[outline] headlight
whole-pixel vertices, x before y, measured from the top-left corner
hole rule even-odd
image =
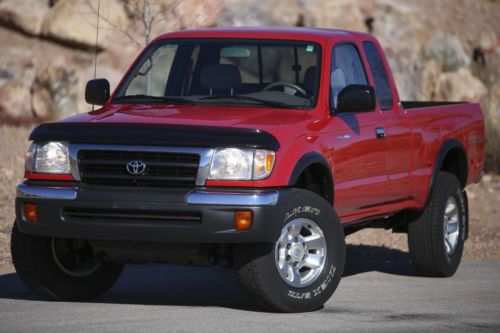
[[[214,180],[258,180],[267,178],[270,174],[274,165],[275,155],[273,151],[258,149],[218,148],[215,152],[212,161],[208,178]]]
[[[60,142],[49,142],[41,144],[33,143],[30,147],[26,155],[25,166],[25,170],[29,172],[39,173],[62,174],[70,174],[70,165],[67,144]]]

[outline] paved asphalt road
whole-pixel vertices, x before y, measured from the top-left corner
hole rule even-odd
[[[336,292],[323,309],[312,313],[296,314],[280,314],[264,313],[253,307],[239,288],[234,274],[231,270],[222,268],[190,268],[160,265],[129,266],[120,280],[109,292],[94,302],[86,303],[43,302],[24,287],[14,273],[0,275],[0,332],[75,332],[88,331],[97,332],[126,331],[145,332],[153,331],[170,332],[308,332],[369,331],[389,332],[414,331],[456,331],[473,332],[477,331],[500,332],[500,262],[464,262],[456,275],[448,279],[414,277],[408,261],[405,257],[392,260],[363,258],[349,256],[345,274]]]

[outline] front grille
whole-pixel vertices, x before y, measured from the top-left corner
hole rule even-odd
[[[76,220],[85,220],[129,222],[139,221],[160,222],[168,223],[172,225],[196,225],[201,223],[201,214],[197,212],[168,211],[158,210],[121,209],[80,208],[66,207],[63,212],[65,219],[70,222]]]
[[[200,156],[197,154],[188,153],[125,151],[99,150],[80,150],[78,153],[78,161],[80,174],[82,182],[90,184],[118,186],[153,187],[191,187],[195,185]],[[147,166],[141,175],[136,175],[130,174],[127,170],[127,163],[133,161],[141,161]]]

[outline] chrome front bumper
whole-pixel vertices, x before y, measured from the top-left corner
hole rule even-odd
[[[275,206],[279,198],[279,191],[273,191],[252,192],[244,191],[231,191],[231,192],[219,190],[195,190],[187,194],[185,198],[185,203],[189,205],[213,205],[236,206]],[[17,197],[28,199],[70,200],[76,200],[78,193],[78,187],[53,187],[31,186],[22,183],[17,186]]]

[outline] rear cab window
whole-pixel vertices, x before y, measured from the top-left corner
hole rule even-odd
[[[393,97],[392,92],[389,81],[387,70],[384,65],[382,58],[377,48],[374,43],[370,42],[363,42],[363,48],[365,52],[373,77],[375,85],[375,89],[378,102],[381,110],[388,110],[392,108],[393,104]]]

